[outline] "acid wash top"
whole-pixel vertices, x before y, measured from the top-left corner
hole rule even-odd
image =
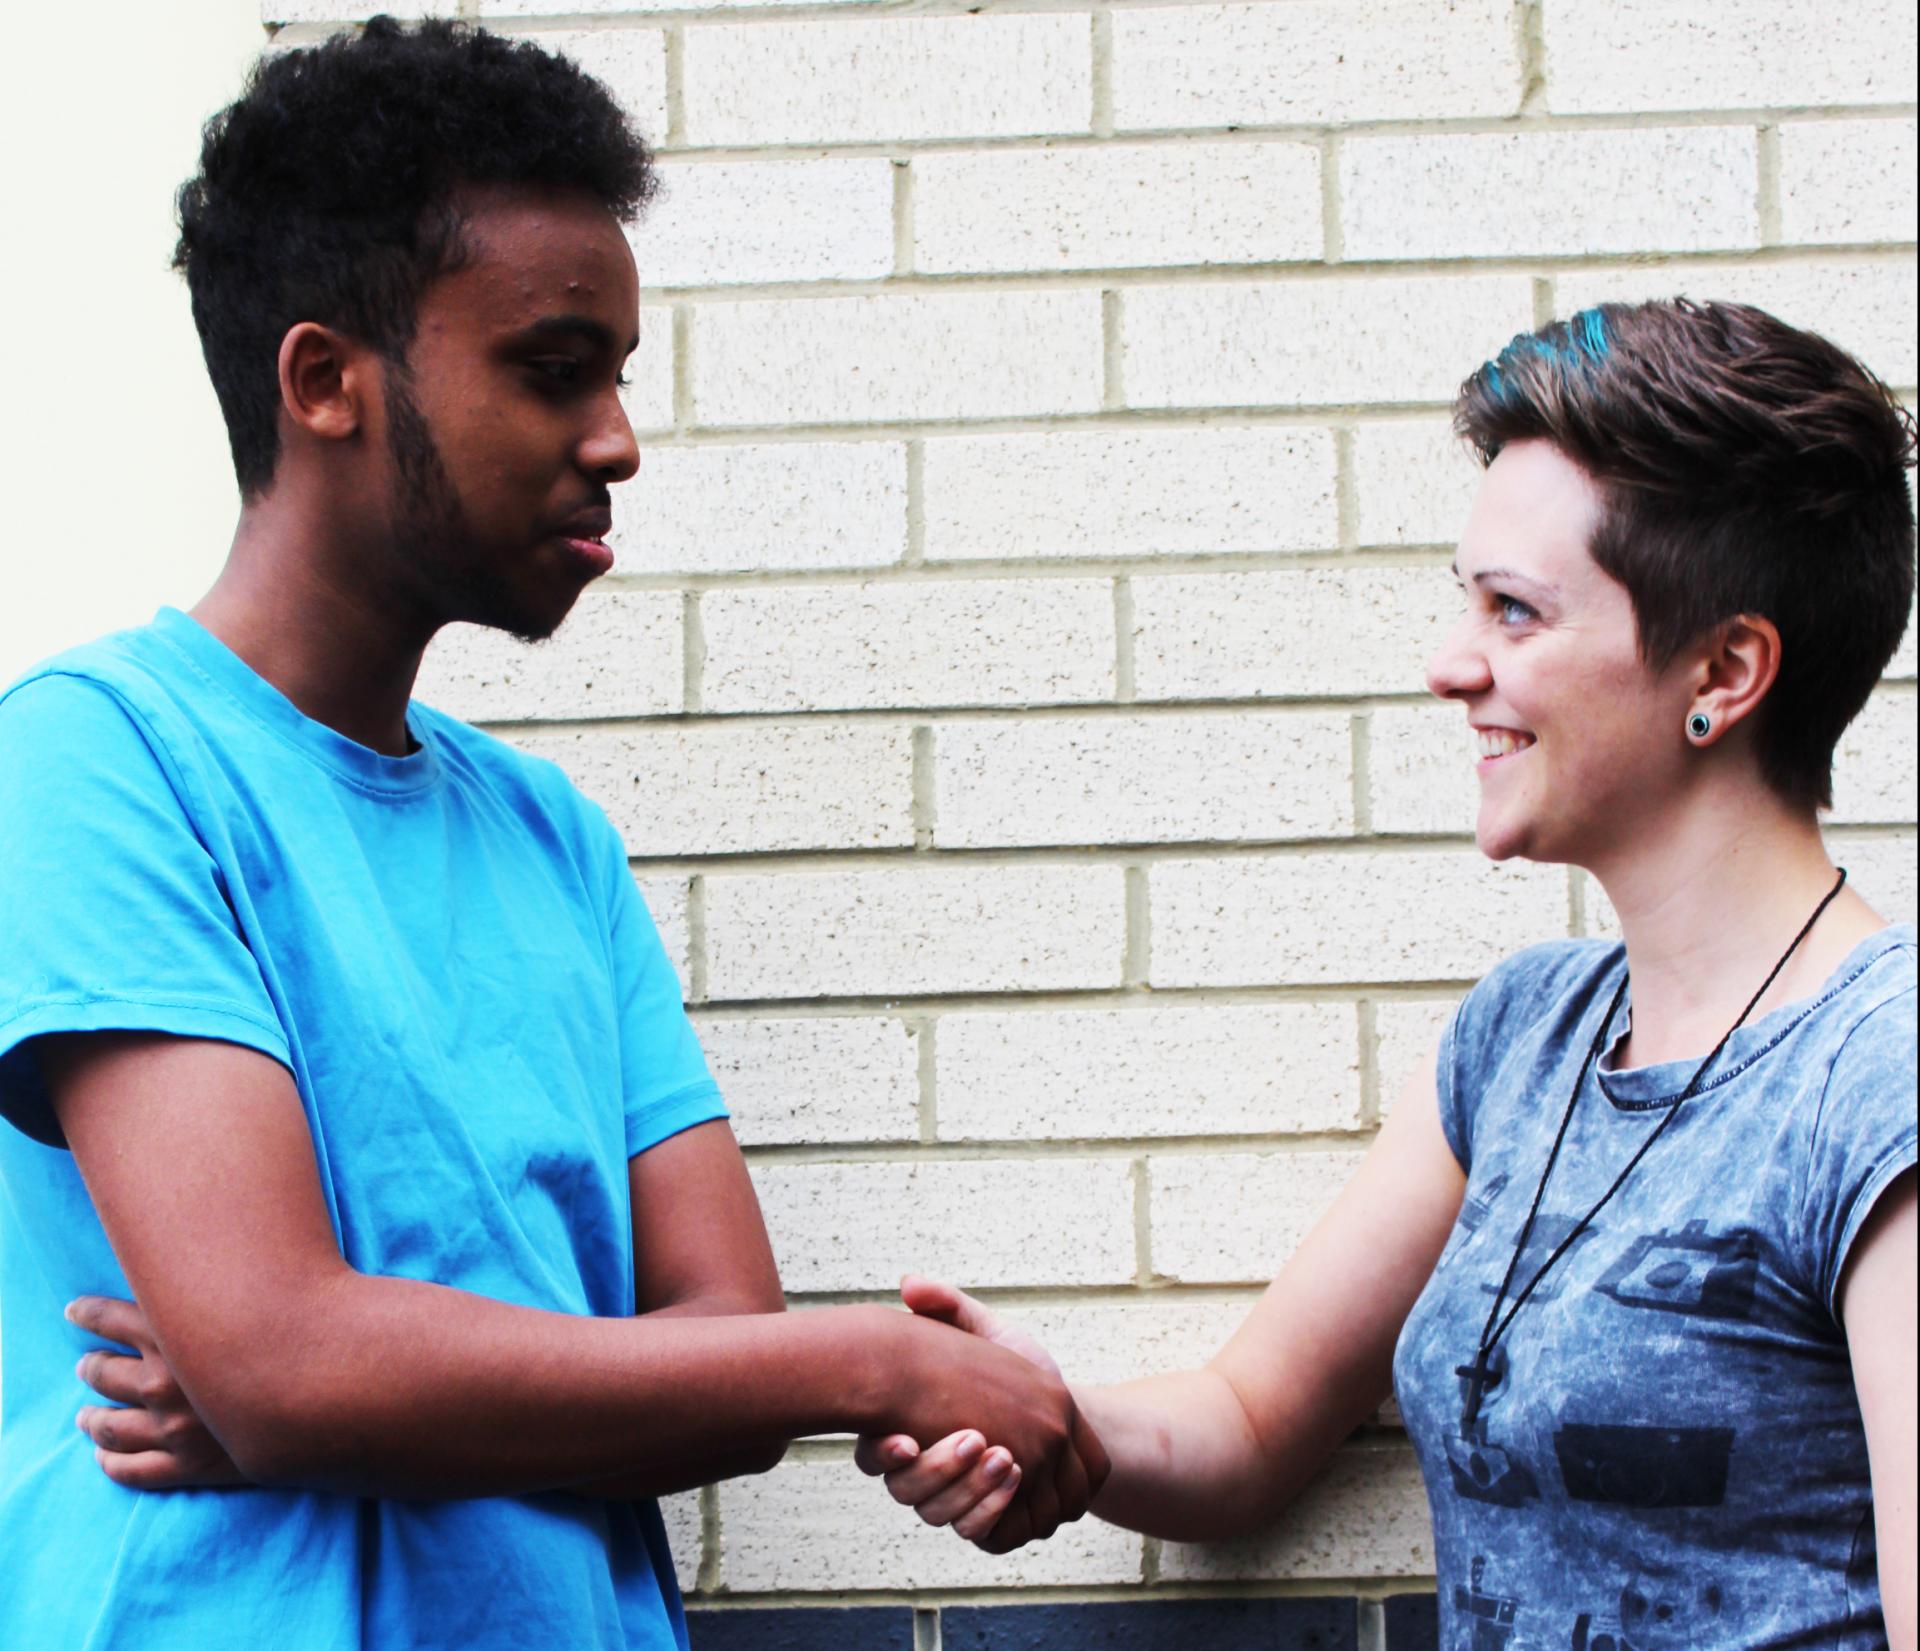
[[[192,619],[169,609],[155,623],[53,659],[0,695],[0,1472],[0,1645],[34,1651],[344,1651],[348,1648],[662,1648],[686,1645],[674,1574],[655,1505],[558,1494],[412,1501],[264,1489],[131,1492],[108,1481],[73,1417],[93,1397],[73,1368],[94,1340],[63,1320],[63,1305],[79,1293],[130,1294],[50,1109],[32,1041],[44,1034],[135,1028],[249,1046],[287,1067],[306,1111],[325,1200],[344,1258],[363,1273],[429,1280],[560,1314],[622,1316],[635,1310],[628,1157],[723,1111],[617,835],[558,772],[419,704],[408,710],[414,754],[387,758],[311,721]]]
[[[1396,1347],[1395,1388],[1429,1488],[1444,1651],[1634,1651],[1883,1646],[1867,1451],[1836,1294],[1845,1257],[1876,1199],[1915,1158],[1915,931],[1889,927],[1858,945],[1815,998],[1788,1005],[1741,1028],[1625,1185],[1520,1309],[1490,1362],[1497,1375],[1474,1426],[1462,1432],[1463,1379],[1531,1204],[1574,1080],[1626,969],[1619,944],[1551,942],[1503,962],[1467,996],[1440,1042],[1437,1078],[1441,1125],[1469,1180],[1459,1219]],[[1699,1060],[1613,1071],[1606,1056],[1587,1078],[1515,1282],[1517,1291],[1602,1194],[1690,1080]],[[1631,1011],[1624,1003],[1606,1037],[1617,1048]]]

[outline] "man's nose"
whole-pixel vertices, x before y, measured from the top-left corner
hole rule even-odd
[[[582,470],[607,483],[623,482],[636,474],[640,461],[639,450],[630,421],[617,394],[608,394],[598,405],[595,425],[582,442],[577,461]]]

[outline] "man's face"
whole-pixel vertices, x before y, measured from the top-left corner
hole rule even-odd
[[[429,284],[419,300],[415,340],[384,378],[390,514],[403,586],[413,590],[434,623],[468,620],[534,639],[552,633],[587,584],[611,568],[609,487],[635,473],[639,456],[619,395],[621,365],[637,344],[637,274],[627,243],[611,213],[585,193],[492,189],[470,191],[460,198],[468,257],[461,267]]]

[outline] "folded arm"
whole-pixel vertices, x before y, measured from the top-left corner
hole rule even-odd
[[[673,1485],[732,1461],[766,1463],[794,1436],[841,1429],[902,1431],[928,1443],[982,1413],[1051,1499],[1042,1516],[1073,1517],[1105,1463],[1059,1382],[958,1332],[872,1307],[694,1316],[716,1302],[697,1253],[719,1220],[737,1225],[751,1188],[721,1167],[705,1190],[721,1202],[656,1232],[635,1198],[645,1298],[658,1309],[635,1319],[593,1318],[517,1307],[431,1283],[359,1274],[340,1256],[326,1212],[304,1115],[285,1069],[262,1055],[226,1044],[152,1036],[101,1035],[45,1040],[39,1053],[61,1124],[120,1263],[152,1326],[153,1342],[185,1397],[248,1481],[376,1495],[461,1496],[601,1485],[625,1494]],[[718,1297],[732,1307],[772,1307],[771,1258],[763,1276]],[[671,1173],[673,1154],[650,1167]]]

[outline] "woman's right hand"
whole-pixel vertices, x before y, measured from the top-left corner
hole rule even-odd
[[[1069,1460],[1063,1462],[1066,1479],[1041,1495],[1014,1501],[1023,1477],[1019,1464],[1001,1442],[971,1428],[953,1433],[922,1450],[910,1434],[861,1437],[855,1462],[869,1475],[882,1476],[895,1500],[914,1509],[927,1524],[952,1527],[957,1534],[991,1552],[1006,1552],[1052,1534],[1057,1525],[1080,1517],[1107,1476],[1106,1452],[1075,1408],[1072,1446],[1080,1456],[1087,1484],[1082,1494]],[[919,1317],[938,1321],[1019,1356],[1065,1388],[1058,1366],[1046,1349],[1021,1328],[995,1315],[978,1300],[946,1283],[910,1276],[902,1282],[902,1300]]]

